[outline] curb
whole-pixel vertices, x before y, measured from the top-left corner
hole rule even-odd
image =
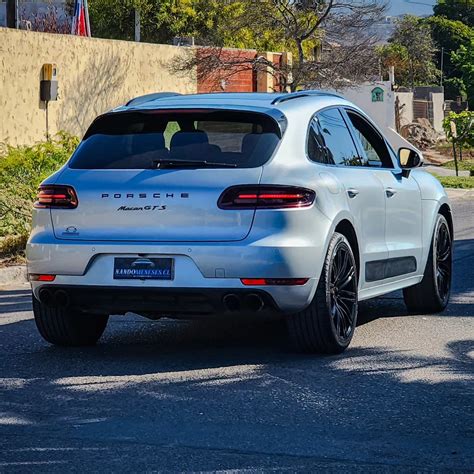
[[[3,267],[0,268],[0,286],[7,285],[11,285],[21,283],[27,283],[27,269],[26,265],[13,265],[15,266]]]

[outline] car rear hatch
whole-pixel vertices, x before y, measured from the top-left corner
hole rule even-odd
[[[100,117],[94,122],[58,180],[58,184],[72,186],[76,192],[78,204],[75,209],[51,208],[55,236],[60,239],[103,241],[232,241],[244,239],[251,229],[255,209],[223,210],[218,207],[218,200],[225,189],[235,185],[259,183],[263,164],[268,161],[278,144],[281,134],[277,123],[269,116],[253,112],[185,109],[181,110],[156,110],[145,112],[110,113]]]

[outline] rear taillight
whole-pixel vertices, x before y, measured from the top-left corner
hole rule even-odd
[[[56,275],[48,274],[29,274],[29,281],[35,281],[46,282],[50,282],[55,280]]]
[[[230,187],[223,192],[218,201],[218,207],[222,209],[272,209],[295,208],[307,207],[313,204],[315,197],[315,192],[309,189],[292,186],[276,185],[241,185]]]
[[[36,203],[35,201],[34,206],[36,208],[59,208],[72,209],[77,207],[78,203],[76,192],[71,186],[59,185],[41,185],[38,191]]]
[[[304,285],[308,282],[309,278],[241,278],[242,285],[251,286],[299,286]]]

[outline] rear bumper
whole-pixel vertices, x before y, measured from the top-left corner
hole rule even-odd
[[[256,233],[241,241],[229,242],[175,243],[76,241],[58,240],[47,231],[41,232],[39,227],[32,235],[27,245],[28,272],[34,274],[56,274],[54,282],[31,282],[36,298],[44,285],[54,286],[108,288],[139,294],[142,290],[164,294],[179,290],[185,293],[197,291],[214,300],[214,295],[230,291],[263,292],[271,298],[276,310],[287,313],[300,311],[308,305],[313,297],[322,268],[329,232],[327,220],[319,219],[302,229],[301,226],[283,226],[270,234],[271,226],[261,226],[268,234]],[[170,281],[142,280],[113,280],[114,257],[169,257],[174,259],[174,279]],[[242,284],[240,278],[310,278],[304,286],[273,286],[251,287]],[[128,311],[139,311],[138,303],[135,308],[129,307]],[[99,292],[93,297],[98,301]],[[212,305],[219,310],[219,304]]]
[[[55,285],[47,284],[41,286],[38,292],[38,297],[41,302],[51,307],[61,307],[93,314],[124,314],[128,312],[134,312],[151,317],[173,316],[178,317],[203,317],[231,313],[255,315],[274,315],[280,312],[275,302],[270,294],[261,290],[226,288],[228,289],[156,288],[115,287]]]

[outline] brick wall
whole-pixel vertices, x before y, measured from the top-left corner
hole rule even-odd
[[[221,91],[230,92],[256,92],[256,80],[254,72],[245,65],[238,65],[224,69],[216,69],[213,73],[203,76],[205,72],[201,68],[198,61],[197,72],[198,81],[197,88],[198,93],[215,92]],[[247,50],[226,49],[219,51],[222,62],[228,63],[231,62],[237,63],[243,61],[254,59],[257,53],[255,50]],[[197,58],[206,56],[210,52],[205,48],[197,48]],[[218,52],[211,51],[214,55]]]
[[[207,75],[200,67],[199,61],[197,67],[197,89],[198,93],[215,92],[263,92],[280,91],[281,89],[277,78],[269,74],[261,73],[258,74],[250,68],[250,64],[245,64],[245,61],[252,61],[258,54],[264,56],[275,64],[281,65],[282,61],[282,53],[259,53],[255,50],[224,49],[219,51],[212,51],[212,54],[219,54],[222,62],[226,64],[235,63],[234,67],[228,66],[218,69]],[[210,51],[206,48],[197,48],[197,58],[206,56]]]

